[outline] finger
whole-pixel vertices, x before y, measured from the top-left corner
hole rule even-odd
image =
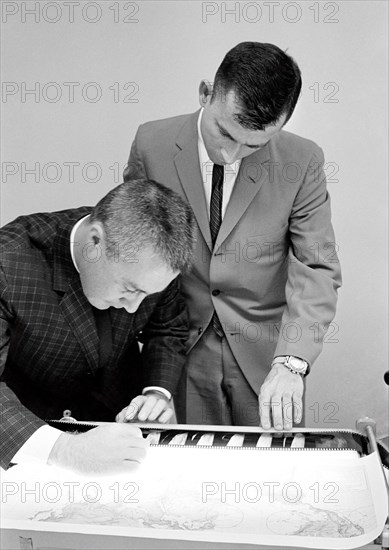
[[[166,408],[168,404],[166,400],[162,399],[159,399],[151,411],[148,417],[148,420],[152,421],[158,418],[161,414]]]
[[[283,423],[284,429],[288,430],[292,428],[293,422],[293,407],[292,396],[289,394],[284,394],[282,398],[282,402],[283,412],[282,410],[283,418]]]
[[[121,412],[116,415],[115,420],[117,423],[121,423],[125,422],[126,418],[127,407],[124,407]]]
[[[138,396],[133,399],[129,405],[126,410],[125,419],[125,421],[129,421],[134,419],[135,418],[136,418],[146,399],[146,397],[144,396]]]
[[[276,430],[282,430],[283,428],[283,418],[282,414],[281,397],[279,396],[275,396],[272,398],[271,405],[272,415],[273,421],[273,425]]]
[[[125,432],[127,437],[131,437],[131,439],[133,439],[143,445],[143,443],[146,441],[144,440],[142,431],[140,428],[132,424],[128,424],[126,427],[126,432]]]
[[[135,449],[141,449],[146,450],[149,446],[149,442],[145,439],[142,436],[141,438],[135,437],[130,437],[127,443],[126,448],[126,452],[131,452]]]
[[[161,415],[158,420],[158,422],[162,423],[166,423],[169,421],[173,414],[173,410],[171,408],[167,408]]]
[[[140,463],[143,461],[146,455],[149,444],[145,439],[135,438],[131,438],[128,443],[125,449],[123,449],[123,459],[127,461],[132,461]]]
[[[259,395],[259,410],[260,422],[263,429],[270,429],[271,427],[270,411],[271,403],[270,398],[263,396]]]
[[[124,459],[126,462],[136,462],[140,464],[145,458],[147,452],[146,448],[142,447],[132,447],[127,450],[127,451],[126,455]]]
[[[148,396],[147,396],[139,412],[138,413],[138,420],[143,421],[147,420],[151,411],[154,407],[157,401],[156,397],[152,395]]]
[[[131,402],[129,406],[125,407],[121,412],[116,415],[115,420],[116,423],[123,423],[127,422],[136,416],[137,411],[139,410],[139,406],[135,403]]]
[[[293,394],[293,400],[294,416],[294,420],[296,423],[300,423],[302,419],[303,406],[302,397],[298,394]]]
[[[109,437],[111,440],[118,441],[123,439],[128,441],[120,443],[129,446],[129,440],[135,440],[140,442],[144,441],[142,430],[137,426],[131,423],[122,422],[120,423],[108,423],[105,425],[99,426],[95,429],[100,431],[99,438]],[[91,429],[87,434],[92,432]]]

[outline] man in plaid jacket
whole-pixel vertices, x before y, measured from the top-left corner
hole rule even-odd
[[[178,275],[190,265],[194,236],[194,224],[191,209],[174,192],[153,181],[137,180],[120,185],[108,193],[94,208],[86,207],[52,213],[36,214],[20,217],[0,230],[0,389],[1,395],[0,464],[3,468],[28,456],[35,456],[38,448],[40,459],[80,471],[95,471],[122,469],[142,460],[145,445],[139,431],[122,423],[133,419],[166,422],[170,417],[169,399],[175,390],[185,358],[185,344],[188,333],[186,310],[180,297]],[[98,427],[84,434],[68,435],[48,426],[44,420],[60,418],[69,413],[78,420],[120,421]],[[140,357],[138,339],[144,343]]]

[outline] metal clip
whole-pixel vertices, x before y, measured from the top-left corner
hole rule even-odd
[[[70,410],[67,409],[63,411],[63,416],[60,420],[60,421],[69,422],[77,422],[77,420],[73,417],[71,415],[71,410]]]

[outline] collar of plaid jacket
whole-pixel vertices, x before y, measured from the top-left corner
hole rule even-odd
[[[79,216],[74,218],[71,223],[67,222],[60,226],[54,241],[53,260],[53,267],[54,271],[53,276],[53,289],[62,292],[66,292],[69,286],[70,281],[75,278],[79,278],[79,275],[73,263],[70,252],[70,236],[73,227],[77,221],[91,212],[91,208],[85,207],[79,210]]]

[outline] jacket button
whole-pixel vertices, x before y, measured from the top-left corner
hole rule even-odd
[[[213,297],[214,296],[218,296],[220,294],[220,290],[216,289],[215,288],[212,292]]]
[[[198,329],[198,333],[199,335],[202,334],[203,330],[203,328],[201,327],[199,328]]]

